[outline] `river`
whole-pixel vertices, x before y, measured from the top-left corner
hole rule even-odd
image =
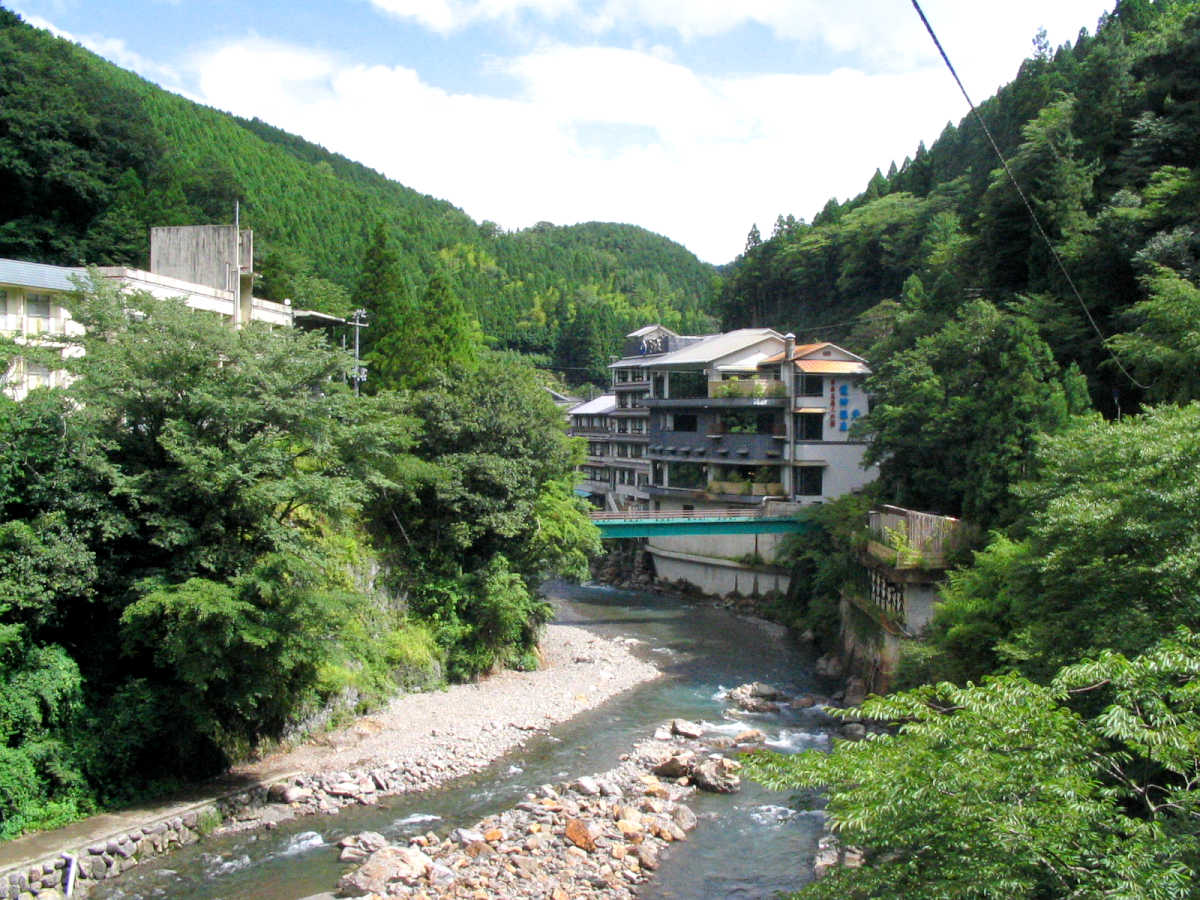
[[[832,686],[812,674],[814,657],[776,627],[739,617],[725,610],[653,594],[552,583],[546,593],[557,609],[556,621],[585,627],[604,637],[626,640],[664,672],[665,677],[631,690],[527,743],[482,771],[430,792],[396,796],[375,807],[353,807],[332,817],[307,817],[283,823],[275,830],[214,837],[144,865],[92,891],[92,898],[133,898],[295,900],[331,890],[348,867],[337,862],[336,842],[345,835],[371,829],[394,839],[431,830],[440,833],[510,807],[536,786],[612,768],[621,754],[673,716],[703,721],[731,734],[752,726],[768,733],[768,747],[784,752],[829,745],[829,727],[819,710],[786,710],[780,714],[727,716],[720,691],[748,681],[767,681],[800,693],[828,691]],[[742,792],[732,795],[697,795],[691,805],[701,821],[686,843],[673,844],[641,897],[682,900],[772,897],[777,890],[794,890],[811,878],[811,862],[822,827],[821,812],[804,809],[790,798],[743,779]]]

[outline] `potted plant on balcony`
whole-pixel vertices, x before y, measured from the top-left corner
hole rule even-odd
[[[751,487],[753,495],[758,496],[766,496],[775,494],[774,488],[780,483],[774,481],[777,470],[773,467],[763,465],[759,467],[754,474],[754,482]],[[779,493],[783,492],[780,485]]]
[[[723,482],[719,482],[721,488],[720,492],[729,495],[743,495],[749,493],[750,485],[748,480],[740,474],[738,468],[730,468],[725,471]]]

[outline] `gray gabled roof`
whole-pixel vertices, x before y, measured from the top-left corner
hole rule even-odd
[[[45,290],[64,292],[72,292],[77,290],[76,285],[71,281],[72,277],[83,277],[87,274],[85,268],[60,266],[0,258],[0,285],[8,285]]]
[[[617,408],[616,398],[614,394],[605,394],[574,407],[569,410],[569,415],[588,415],[607,414]]]
[[[726,356],[770,338],[775,338],[782,341],[784,336],[770,328],[747,328],[714,335],[676,351],[665,354],[647,365],[651,368],[681,365],[709,364]]]

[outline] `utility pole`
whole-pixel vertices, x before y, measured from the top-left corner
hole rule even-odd
[[[367,310],[359,308],[355,310],[352,317],[351,323],[354,328],[354,369],[353,373],[354,391],[357,396],[360,392],[360,385],[366,378],[365,368],[360,365],[360,328],[370,327],[366,324]]]

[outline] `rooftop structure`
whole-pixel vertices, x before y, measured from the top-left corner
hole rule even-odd
[[[225,317],[235,328],[251,321],[290,327],[306,313],[295,311],[289,305],[253,297],[250,291],[253,270],[251,233],[228,226],[191,226],[152,229],[151,271],[120,267],[100,267],[93,270],[102,278],[116,283],[124,291],[145,291],[158,298],[182,298],[189,307]],[[0,335],[59,351],[63,359],[82,350],[73,340],[84,332],[63,303],[64,296],[79,291],[79,281],[88,277],[89,269],[0,258]],[[0,377],[0,389],[15,399],[22,400],[33,387],[62,386],[67,383],[67,373],[17,358]]]

